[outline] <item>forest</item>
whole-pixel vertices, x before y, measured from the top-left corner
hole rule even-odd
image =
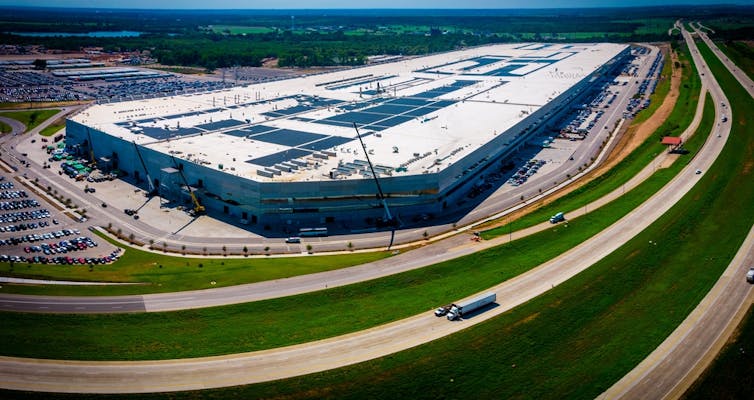
[[[164,65],[203,67],[207,69],[236,66],[260,66],[265,59],[277,58],[279,66],[308,67],[314,66],[363,65],[371,54],[418,55],[492,43],[509,42],[638,42],[665,41],[669,39],[668,30],[678,17],[704,21],[723,39],[745,39],[754,37],[754,6],[705,6],[701,7],[672,7],[520,10],[178,10],[123,10],[24,8],[0,8],[3,30],[0,34],[0,45],[41,45],[49,49],[76,51],[84,47],[101,47],[106,51],[148,51]],[[138,37],[31,37],[22,35],[29,32],[78,33],[122,30],[140,32]]]

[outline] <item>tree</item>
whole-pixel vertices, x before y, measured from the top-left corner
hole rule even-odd
[[[43,59],[37,59],[35,60],[34,61],[34,69],[38,70],[42,70],[46,69],[47,65],[47,61]]]

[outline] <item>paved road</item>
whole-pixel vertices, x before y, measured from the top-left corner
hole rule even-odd
[[[695,169],[707,170],[721,151],[729,134],[729,124],[722,124],[715,127],[711,138],[686,168],[665,187],[632,212],[599,234],[567,252],[535,269],[491,289],[498,294],[499,306],[470,319],[454,323],[433,316],[429,311],[413,317],[363,331],[311,343],[250,353],[193,359],[139,362],[76,362],[52,360],[35,360],[7,357],[0,357],[0,380],[2,387],[13,389],[64,392],[150,392],[201,389],[251,383],[272,380],[335,368],[397,352],[458,331],[493,317],[537,296],[568,279],[609,254],[656,220],[683,196],[699,179]],[[716,113],[720,116],[721,106],[716,102]]]
[[[600,396],[600,398],[651,399],[678,398],[688,389],[715,357],[754,300],[754,291],[751,284],[745,282],[744,276],[749,267],[754,265],[754,227],[752,227],[744,243],[717,283],[697,307],[673,333],[652,353],[641,363],[622,379]],[[684,28],[682,32],[697,65],[701,65],[701,56],[690,34]],[[750,95],[754,98],[753,86],[749,78],[739,70],[733,72],[744,87],[748,86]],[[713,53],[723,60],[730,71],[732,64],[714,45],[705,35],[701,34],[706,43],[713,49]],[[712,95],[716,103],[721,102],[728,104],[718,85],[713,85]],[[707,76],[708,81],[714,79],[705,66],[699,70]]]
[[[10,118],[4,117],[0,117],[0,121],[5,123],[11,127],[11,132],[6,134],[11,136],[20,134],[24,132],[26,128],[24,124],[17,120]]]

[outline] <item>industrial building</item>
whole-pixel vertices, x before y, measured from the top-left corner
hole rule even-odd
[[[72,117],[67,122],[67,143],[105,168],[119,169],[137,180],[150,180],[150,187],[166,199],[191,206],[191,194],[211,213],[231,215],[246,223],[295,231],[304,228],[331,226],[355,230],[377,225],[386,217],[378,189],[378,183],[391,213],[403,220],[427,213],[441,213],[468,190],[481,175],[526,143],[532,134],[557,114],[572,111],[592,85],[617,75],[630,54],[630,46],[617,44],[528,44],[486,46],[334,72],[204,93],[95,105]],[[354,123],[363,141],[361,145]]]

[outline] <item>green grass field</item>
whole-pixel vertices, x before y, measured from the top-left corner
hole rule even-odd
[[[701,82],[692,63],[689,62],[688,50],[684,45],[679,52],[679,58],[683,64],[683,82],[676,105],[666,121],[647,140],[616,166],[582,187],[551,203],[543,206],[523,217],[513,222],[511,226],[505,225],[482,232],[482,237],[488,239],[506,234],[512,229],[520,229],[546,221],[550,216],[558,212],[576,210],[618,188],[634,176],[654,159],[659,152],[667,150],[659,142],[659,137],[667,135],[677,135],[683,132],[690,123],[695,112],[701,87]],[[657,88],[650,106],[641,113],[653,113],[668,93],[670,80],[666,78]],[[670,75],[669,68],[669,62],[663,67],[663,74]]]
[[[257,350],[315,340],[368,328],[422,312],[436,306],[477,292],[522,273],[552,258],[592,236],[634,208],[654,193],[678,172],[685,162],[678,162],[670,168],[658,171],[654,176],[622,198],[586,216],[569,221],[568,227],[559,226],[518,241],[472,255],[421,269],[348,286],[291,297],[238,305],[168,313],[96,315],[55,315],[0,313],[6,329],[0,332],[0,354],[32,357],[86,359],[142,359],[191,357]],[[690,150],[698,148],[706,136],[700,133],[687,144]],[[708,123],[713,119],[711,106],[704,121]],[[43,341],[47,346],[32,345]]]
[[[754,46],[740,41],[734,41],[736,42],[722,43],[716,43],[719,48],[729,57],[736,62],[737,66],[743,70],[750,78],[754,79]]]
[[[35,128],[43,122],[60,111],[56,109],[50,110],[42,110],[20,111],[10,111],[0,112],[0,116],[15,119],[26,125],[26,132],[30,131]]]
[[[0,121],[0,133],[8,133],[12,131],[12,127],[4,122]]]
[[[216,25],[212,27],[212,31],[218,33],[226,33],[234,35],[249,34],[260,34],[272,32],[276,30],[273,28],[258,26],[248,26],[226,25]]]
[[[52,123],[44,128],[40,131],[40,135],[48,137],[55,134],[65,127],[66,122],[65,118],[61,118],[56,120]]]
[[[1,285],[0,292],[13,293],[59,295],[114,295],[168,292],[211,288],[278,279],[342,268],[369,262],[390,256],[390,252],[354,253],[343,255],[281,258],[183,258],[145,251],[129,247],[118,262],[110,265],[96,265],[90,270],[88,266],[74,265],[15,264],[12,269],[9,263],[0,263],[0,275],[7,276],[69,280],[145,283],[148,285],[124,286],[52,286]]]

